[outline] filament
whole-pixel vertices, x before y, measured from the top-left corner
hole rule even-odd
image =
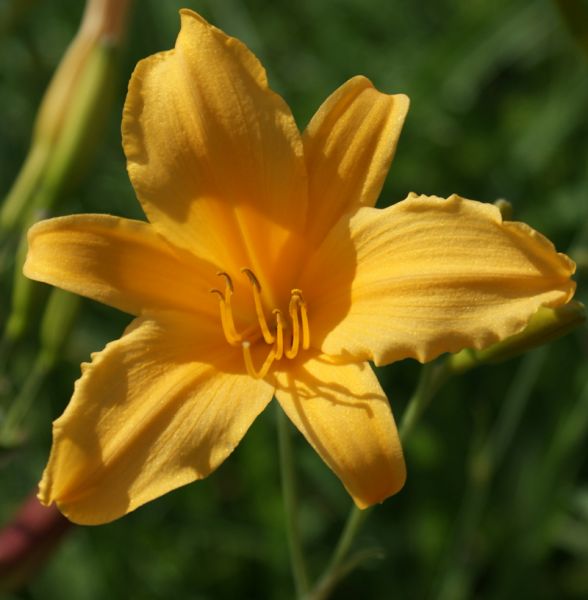
[[[281,359],[284,353],[284,325],[285,325],[281,311],[278,309],[274,309],[271,313],[276,315],[276,339],[274,348],[275,350],[275,359],[277,360]]]
[[[250,342],[245,340],[242,344],[243,356],[247,371],[254,379],[260,379],[266,376],[270,368],[276,357],[276,353],[274,348],[271,348],[264,362],[259,371],[254,367],[251,354]]]
[[[306,304],[303,300],[299,305],[302,324],[302,346],[305,351],[310,347],[310,334]]]
[[[257,317],[264,340],[268,344],[275,342],[275,337],[270,331],[264,314],[261,296],[261,286],[255,274],[249,268],[244,268],[240,270],[247,275],[252,286],[255,306]]]
[[[292,298],[297,297],[299,309],[302,325],[302,345],[303,349],[307,350],[310,346],[310,335],[306,303],[303,297],[301,289],[293,289],[291,292]]]
[[[231,313],[230,312],[230,304],[228,309],[227,306],[226,296],[218,289],[215,288],[210,290],[210,292],[219,296],[219,301],[221,324],[225,337],[228,343],[233,346],[237,346],[241,341],[241,337],[235,331]]]
[[[216,274],[226,282],[224,291],[214,288],[209,291],[218,296],[222,329],[227,342],[233,346],[241,346],[246,369],[249,375],[256,379],[265,378],[274,362],[284,357],[294,359],[302,349],[308,349],[310,345],[310,336],[307,307],[301,289],[292,288],[288,308],[288,318],[276,307],[272,312],[272,316],[275,320],[271,330],[266,319],[261,293],[261,286],[255,274],[248,267],[240,270],[247,276],[252,287],[257,323],[253,322],[240,333],[236,329],[232,305],[233,285],[231,277],[225,271],[220,271]],[[254,365],[251,348],[261,337],[270,347],[267,355],[259,369]]]
[[[298,353],[300,340],[300,329],[298,313],[299,296],[292,294],[289,305],[289,313],[292,324],[292,331],[291,344],[290,348],[285,350],[285,356],[290,359],[295,358]]]
[[[230,344],[232,339],[234,343],[238,343],[242,340],[242,336],[237,332],[234,321],[231,300],[234,290],[231,278],[226,272],[219,271],[216,275],[224,278],[225,282],[225,292],[223,296],[224,304],[224,308],[221,312],[221,322],[223,319],[223,313],[229,335],[228,337],[225,331],[225,335]]]

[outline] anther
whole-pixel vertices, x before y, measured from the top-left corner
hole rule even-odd
[[[255,274],[248,268],[242,268],[241,272],[247,276],[252,286],[256,313],[260,327],[264,340],[267,344],[273,344],[276,338],[269,329],[264,312],[261,297],[261,286]]]
[[[295,359],[301,349],[309,349],[310,339],[307,307],[301,289],[291,289],[287,318],[278,307],[272,311],[272,332],[266,319],[262,297],[262,289],[258,279],[250,268],[240,269],[247,277],[251,285],[257,319],[257,324],[253,323],[240,333],[236,329],[231,301],[234,290],[232,279],[227,272],[220,271],[216,274],[224,279],[225,286],[224,291],[214,288],[209,291],[218,296],[222,328],[226,339],[233,346],[241,346],[246,369],[250,376],[257,379],[264,378],[270,370],[274,362],[285,356],[290,359]],[[260,333],[264,340],[270,347],[268,353],[258,370],[254,364],[250,345],[260,339]]]
[[[231,277],[227,273],[223,271],[220,271],[216,273],[216,275],[224,278],[227,289],[232,293],[234,290],[232,281]]]
[[[256,379],[260,379],[266,376],[276,356],[274,348],[271,349],[259,371],[254,368],[251,353],[250,342],[244,341],[242,344],[243,355],[246,368],[250,376]]]

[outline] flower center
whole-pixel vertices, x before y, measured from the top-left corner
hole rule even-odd
[[[240,270],[247,276],[252,287],[257,322],[240,333],[235,325],[231,300],[234,290],[231,278],[226,272],[220,272],[216,274],[225,279],[225,292],[215,288],[209,291],[219,297],[220,318],[223,332],[228,343],[233,346],[241,346],[246,367],[249,374],[256,379],[265,377],[274,361],[284,358],[292,359],[297,356],[301,348],[305,350],[309,348],[310,340],[307,309],[301,290],[297,289],[291,290],[288,311],[289,320],[285,318],[281,310],[277,308],[272,309],[272,315],[274,319],[273,325],[267,321],[264,310],[261,295],[261,285],[252,270],[245,268]],[[261,336],[270,349],[259,370],[254,366],[251,351],[251,341],[257,341]]]

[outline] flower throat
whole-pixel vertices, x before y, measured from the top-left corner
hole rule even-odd
[[[225,279],[225,288],[224,292],[216,288],[209,290],[219,297],[219,304],[222,329],[228,343],[233,346],[241,346],[246,367],[249,374],[256,379],[265,377],[274,362],[284,357],[292,359],[297,356],[301,348],[305,350],[309,348],[310,342],[307,308],[301,290],[292,288],[288,308],[289,322],[284,316],[280,309],[274,308],[271,313],[275,320],[274,328],[270,328],[266,319],[261,296],[261,285],[252,270],[244,268],[240,271],[247,276],[252,287],[257,323],[242,332],[238,332],[234,320],[231,301],[234,290],[231,278],[226,272],[221,271],[216,274]],[[251,351],[251,342],[260,339],[259,332],[267,345],[271,347],[266,358],[259,369],[254,366]]]

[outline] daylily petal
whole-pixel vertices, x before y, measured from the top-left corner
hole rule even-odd
[[[181,10],[181,30],[174,50],[147,58],[138,64],[131,79],[123,117],[123,143],[130,177],[148,218],[160,233],[175,244],[188,249],[226,271],[247,267],[253,269],[264,287],[269,274],[282,258],[300,250],[298,240],[305,222],[307,206],[305,169],[301,137],[289,108],[282,98],[269,89],[264,69],[252,53],[239,41],[228,36],[191,11]],[[273,276],[272,287],[278,283]]]
[[[93,215],[89,214],[55,218],[43,221],[33,226],[28,233],[29,248],[24,270],[26,276],[99,301],[129,313],[136,315],[147,309],[178,310],[214,314],[215,305],[208,291],[215,282],[213,267],[183,251],[174,249],[147,223],[105,215]]]
[[[403,94],[389,95],[378,92],[369,80],[361,76],[356,76],[337,89],[321,106],[310,122],[303,136],[305,156],[309,180],[309,197],[310,207],[308,229],[309,234],[320,240],[338,220],[343,213],[364,206],[375,205],[390,166],[409,105],[409,98]]]
[[[286,413],[322,458],[341,480],[359,508],[363,508],[382,501],[400,490],[404,483],[406,475],[401,446],[389,403],[368,363],[359,364],[335,365],[318,356],[276,374],[277,386],[276,397]]]
[[[72,521],[85,524],[97,524],[110,521],[171,490],[206,476],[219,466],[235,448],[255,418],[271,399],[273,388],[263,380],[255,380],[243,373],[241,354],[227,351],[224,343],[205,319],[195,320],[161,314],[158,320],[137,319],[120,340],[108,344],[103,351],[93,356],[93,363],[84,365],[72,399],[64,414],[54,424],[54,441],[49,462],[40,485],[40,500],[45,503],[56,502],[60,510]]]
[[[411,195],[406,200],[384,210],[362,208],[350,219],[343,218],[326,240],[306,276],[311,283],[302,283],[312,294],[307,293],[314,344],[328,354],[371,358],[379,365],[410,356],[426,362],[445,352],[454,352],[466,347],[481,348],[519,332],[540,306],[556,306],[568,302],[576,286],[570,278],[576,266],[569,258],[556,252],[550,241],[523,223],[503,222],[497,207],[452,196],[448,199]]]

